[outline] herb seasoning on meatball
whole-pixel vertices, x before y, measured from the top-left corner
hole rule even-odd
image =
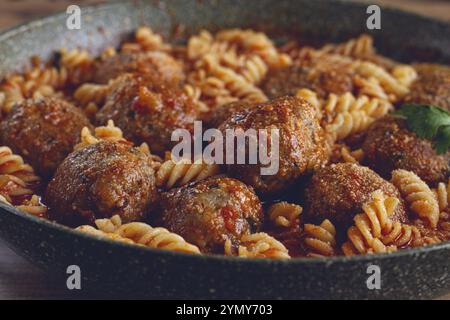
[[[221,176],[217,176],[172,190],[161,195],[160,203],[161,207],[161,214],[160,223],[171,231],[181,235],[185,240],[198,246],[202,252],[223,252],[224,244],[228,238],[236,245],[242,236],[256,231],[260,228],[263,218],[263,212],[261,204],[253,189],[237,180]]]
[[[87,127],[91,129],[91,124],[82,111],[71,104],[61,99],[53,98],[43,98],[26,100],[14,106],[10,113],[3,120],[0,126],[0,134],[2,143],[11,147],[15,153],[22,155],[44,178],[51,178],[55,170],[68,154],[73,151],[74,145],[78,143],[80,139],[80,133],[83,127]]]
[[[271,129],[279,129],[279,136],[278,155],[274,153],[272,155],[278,157],[278,171],[271,175],[262,175],[261,169],[268,166],[262,164],[259,160],[257,164],[227,164],[227,170],[230,175],[241,180],[255,188],[257,192],[263,195],[274,195],[292,186],[296,180],[311,169],[324,165],[328,159],[328,154],[323,130],[320,126],[317,118],[315,109],[305,100],[295,97],[282,97],[239,112],[234,113],[219,127],[225,137],[228,129],[245,131],[252,129],[257,131],[261,129],[266,130],[269,134]],[[250,157],[251,148],[246,148],[246,160]],[[268,138],[269,145],[267,149],[271,153],[270,139]]]
[[[391,172],[396,169],[403,169],[414,172],[423,180],[432,185],[435,185],[441,181],[445,180],[449,173],[449,164],[450,158],[449,153],[439,156],[429,140],[418,138],[416,134],[408,130],[406,125],[405,120],[388,116],[372,124],[367,133],[363,146],[366,161],[368,166],[385,178],[390,180]]]
[[[95,219],[111,217],[118,214],[125,223],[145,218],[150,206],[154,203],[157,195],[154,171],[151,166],[151,161],[149,157],[138,149],[126,144],[103,141],[96,144],[89,145],[70,154],[61,165],[48,185],[45,198],[49,206],[50,218],[57,221],[70,226],[76,226],[87,223],[92,224]]]
[[[106,103],[96,116],[99,125],[103,125],[109,120],[113,120],[117,127],[122,129],[126,138],[137,143],[146,142],[154,153],[161,155],[175,144],[171,140],[171,135],[175,129],[186,129],[192,133],[196,114],[196,110],[190,98],[185,95],[180,89],[163,82],[155,80],[153,76],[133,74],[126,74],[115,81],[106,99]]]
[[[397,197],[400,201],[392,218],[395,221],[407,222],[408,218],[406,212],[405,207],[400,194],[396,187],[381,177],[370,169],[359,165],[348,163],[340,163],[331,165],[318,170],[313,176],[306,188],[305,197],[305,209],[303,215],[305,222],[309,222],[320,224],[323,220],[328,219],[335,224],[339,230],[345,230],[352,225],[354,216],[361,213],[363,204],[371,200],[371,195],[374,191],[379,190],[383,191],[387,196]]]

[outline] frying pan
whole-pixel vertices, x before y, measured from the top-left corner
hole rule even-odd
[[[321,259],[294,259],[287,261],[244,259],[219,256],[197,256],[138,247],[96,238],[76,232],[66,227],[25,214],[0,203],[0,237],[19,254],[49,272],[49,276],[65,277],[68,265],[78,265],[81,270],[83,290],[115,294],[122,297],[189,299],[197,298],[284,299],[322,299],[394,298],[415,299],[436,297],[450,292],[450,243],[446,243],[389,254]],[[215,1],[179,0],[156,1],[112,2],[105,5],[82,8],[82,30],[67,30],[65,13],[39,20],[11,29],[0,35],[0,78],[26,65],[33,54],[49,59],[55,49],[83,47],[95,54],[110,44],[116,45],[141,25],[147,25],[176,41],[183,41],[186,36],[203,28],[213,29],[236,27],[250,27],[265,30],[281,43],[289,35],[299,37],[304,43],[311,42],[340,41],[364,32],[372,34],[380,51],[388,56],[408,62],[414,60],[450,63],[450,25],[430,19],[394,10],[382,9],[382,29],[369,32],[366,28],[366,6],[349,2],[292,0],[237,0]],[[381,289],[368,289],[367,282],[372,273],[368,267],[374,265],[380,269]]]

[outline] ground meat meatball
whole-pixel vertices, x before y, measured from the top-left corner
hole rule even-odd
[[[185,75],[181,64],[172,57],[164,52],[152,51],[153,52],[139,53],[122,53],[101,60],[96,63],[95,67],[94,82],[106,84],[109,80],[114,79],[125,73],[136,73],[151,74],[156,78],[175,85],[184,81]]]
[[[371,200],[371,194],[377,190],[381,190],[387,195],[396,197],[401,201],[396,210],[392,218],[396,221],[407,222],[408,220],[404,204],[396,187],[381,177],[370,169],[359,165],[347,163],[340,163],[331,165],[323,168],[315,173],[306,188],[305,195],[305,209],[303,215],[305,222],[309,222],[320,224],[324,219],[328,219],[334,223],[338,230],[346,231],[353,223],[353,219],[356,214],[362,213],[362,207],[364,203]]]
[[[225,137],[228,129],[236,130],[241,129],[245,131],[252,129],[265,129],[270,136],[270,129],[279,129],[279,154],[278,159],[279,169],[275,175],[261,175],[261,168],[269,166],[261,164],[259,156],[257,164],[249,164],[248,160],[245,164],[228,164],[227,169],[230,175],[237,178],[254,187],[258,193],[265,195],[273,195],[287,189],[301,176],[309,169],[322,166],[327,161],[328,155],[323,131],[316,117],[315,110],[309,103],[302,99],[294,97],[283,97],[259,105],[249,109],[232,114],[219,128]],[[245,156],[249,159],[249,145],[247,141],[246,145]],[[269,150],[270,152],[270,138],[268,138]],[[225,149],[225,154],[229,153]]]
[[[391,172],[396,169],[403,169],[412,171],[429,184],[434,185],[441,181],[445,180],[449,173],[449,166],[450,154],[438,155],[433,147],[431,142],[427,140],[418,138],[415,133],[408,130],[404,120],[387,116],[374,123],[368,130],[363,146],[368,166],[385,178],[390,180]]]
[[[339,63],[326,60],[309,65],[295,66],[287,68],[278,69],[268,75],[263,84],[263,89],[268,96],[272,98],[288,95],[295,95],[298,90],[302,88],[307,88],[316,92],[320,98],[325,98],[329,93],[342,94],[353,91],[353,73],[350,67],[347,63]]]
[[[161,195],[161,217],[159,223],[170,230],[182,236],[185,240],[198,246],[202,252],[223,253],[225,240],[230,239],[235,245],[243,235],[258,231],[262,223],[263,215],[261,203],[252,188],[237,180],[225,177],[217,176],[167,192]]]
[[[28,163],[29,163],[45,178],[50,178],[58,166],[73,149],[74,145],[79,142],[80,137],[80,133],[83,127],[91,128],[91,124],[84,114],[77,108],[71,104],[61,99],[51,98],[41,98],[43,99],[26,100],[15,106],[2,122],[0,125],[0,135],[2,143],[11,147],[15,153],[22,155]]]
[[[127,144],[103,141],[99,143],[90,145],[70,154],[56,171],[55,176],[48,185],[45,197],[50,209],[50,218],[57,221],[70,226],[77,226],[83,224],[92,224],[97,218],[107,218],[119,214],[124,222],[130,222],[144,218],[149,208],[154,202],[156,197],[155,176],[148,156],[137,149]]]
[[[192,133],[194,121],[196,117],[196,110],[190,98],[177,88],[158,81],[149,76],[133,74],[126,74],[116,80],[110,92],[107,96],[105,106],[97,113],[96,118],[99,125],[103,125],[111,118],[117,126],[122,129],[126,138],[137,143],[147,142],[153,153],[162,154],[173,146],[171,139],[172,132],[176,129],[186,129]]]
[[[221,105],[215,108],[211,114],[207,119],[206,124],[208,128],[218,128],[226,120],[233,114],[237,112],[247,110],[258,105],[250,102],[241,100],[227,104]]]
[[[414,66],[418,73],[419,77],[417,81],[413,83],[409,94],[404,101],[406,103],[433,104],[448,110],[450,110],[450,67],[436,64],[418,64]]]

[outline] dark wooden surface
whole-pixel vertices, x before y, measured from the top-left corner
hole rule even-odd
[[[0,241],[0,299],[68,299],[76,297],[73,292],[66,289],[64,280],[56,279],[53,275],[45,274],[6,247],[2,241]],[[49,14],[64,10],[69,5],[74,4],[85,5],[106,2],[101,0],[68,1],[64,0],[0,0],[0,30],[11,27],[28,20],[45,16]],[[450,1],[416,0],[390,0],[374,1],[365,1],[371,3],[379,3],[412,11],[450,21]],[[450,300],[450,295],[442,298]],[[90,296],[83,296],[87,298]]]

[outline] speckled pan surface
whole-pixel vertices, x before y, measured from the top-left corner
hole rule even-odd
[[[288,261],[244,260],[235,258],[187,255],[141,248],[92,238],[61,226],[29,216],[0,204],[0,236],[17,252],[55,276],[64,276],[68,265],[76,264],[82,268],[83,289],[113,292],[119,296],[149,298],[275,298],[296,299],[319,298],[431,298],[450,292],[450,243],[400,252],[388,255],[363,256],[351,258],[340,257],[327,259],[295,259]],[[50,56],[55,48],[87,47],[94,53],[109,44],[116,44],[140,25],[145,24],[164,34],[169,34],[176,28],[180,38],[203,27],[213,29],[224,27],[255,27],[274,32],[275,37],[287,32],[325,41],[337,41],[365,32],[366,7],[348,2],[293,0],[225,0],[221,1],[170,0],[166,1],[129,1],[82,9],[82,30],[68,30],[65,25],[65,14],[54,16],[12,29],[0,35],[0,77],[26,64],[31,55]],[[382,10],[382,30],[373,32],[377,45],[385,55],[409,61],[413,55],[420,60],[450,63],[450,25],[396,11]],[[368,290],[366,283],[368,266],[374,264],[380,267],[382,280],[381,290]]]

